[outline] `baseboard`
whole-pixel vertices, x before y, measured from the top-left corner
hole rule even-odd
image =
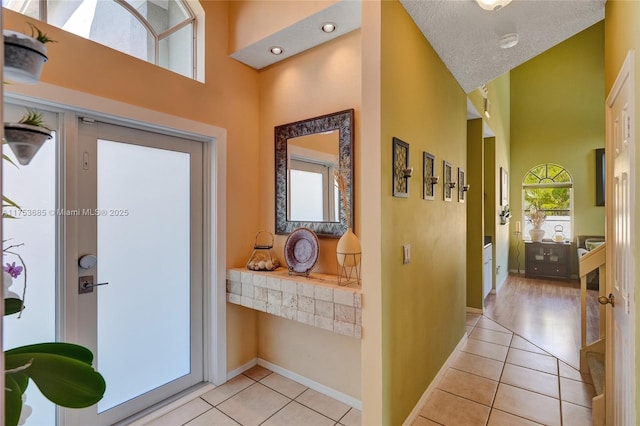
[[[348,405],[359,410],[362,410],[362,402],[356,398],[343,393],[306,377],[300,375],[277,365],[262,359],[258,357],[257,364],[285,377],[295,381],[307,387]]]
[[[466,312],[469,313],[479,314],[483,314],[483,310],[478,308],[468,307],[466,307]]]
[[[227,372],[226,380],[228,381],[241,374],[245,371],[253,367],[258,364],[258,358],[253,358],[253,359],[239,367],[231,371]]]
[[[403,424],[403,426],[411,426],[417,418],[422,407],[426,402],[428,398],[435,389],[458,353],[467,341],[467,333],[464,333],[461,339],[427,388]],[[467,307],[467,312],[471,309],[476,309]]]

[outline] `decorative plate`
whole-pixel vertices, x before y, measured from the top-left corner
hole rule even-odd
[[[313,268],[318,258],[319,250],[319,244],[317,236],[311,229],[305,228],[298,228],[289,235],[284,247],[284,256],[290,272],[302,273],[308,275]]]

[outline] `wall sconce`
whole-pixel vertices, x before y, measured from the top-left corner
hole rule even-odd
[[[402,170],[404,179],[405,178],[408,178],[412,176],[413,171],[413,167],[409,167],[411,168],[406,168]]]
[[[428,178],[427,176],[427,180],[431,185],[435,185],[439,183],[439,176],[429,176]]]
[[[469,191],[470,187],[470,186],[471,185],[467,184],[462,186],[462,190],[466,192]]]
[[[455,189],[456,183],[455,181],[451,181],[453,182],[448,182],[448,184],[449,188],[453,189],[454,187]]]

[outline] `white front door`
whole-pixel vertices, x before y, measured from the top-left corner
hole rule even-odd
[[[103,399],[96,406],[68,416],[69,423],[100,425],[113,424],[203,381],[203,353],[202,180],[203,148],[201,143],[80,118],[78,148],[74,157],[77,162],[77,217],[71,218],[77,225],[77,258],[94,254],[98,265],[85,268],[77,264],[78,282],[67,282],[67,291],[76,293],[78,310],[76,326],[80,343],[94,350],[96,368],[105,378],[107,389]],[[96,286],[86,293],[78,286],[90,281]]]
[[[607,134],[606,138],[607,176],[606,202],[607,206],[607,276],[606,285],[607,293],[613,303],[607,306],[606,316],[607,330],[605,399],[606,403],[606,425],[624,426],[636,424],[635,395],[635,311],[634,288],[636,277],[633,254],[637,237],[635,195],[635,124],[634,55],[632,50],[628,55],[615,83],[607,99],[606,118]]]

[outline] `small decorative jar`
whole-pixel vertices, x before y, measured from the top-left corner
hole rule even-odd
[[[556,242],[561,243],[559,242],[564,242],[565,238],[563,232],[563,226],[561,225],[555,225],[554,230],[553,241]]]
[[[281,265],[277,258],[273,255],[272,251],[274,238],[270,232],[264,231],[260,231],[256,234],[254,248],[246,265],[249,270],[260,271],[272,271],[276,269]]]

